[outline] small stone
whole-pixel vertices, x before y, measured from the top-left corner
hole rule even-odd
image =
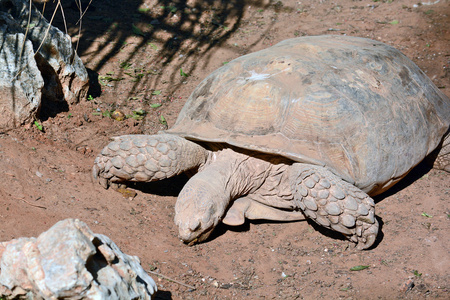
[[[324,208],[330,215],[339,215],[341,212],[341,210],[339,206],[336,202],[330,202],[332,203],[328,203]]]

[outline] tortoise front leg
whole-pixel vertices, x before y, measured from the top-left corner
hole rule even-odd
[[[120,183],[125,181],[146,182],[159,180],[171,177],[186,171],[203,165],[207,160],[209,152],[200,146],[183,138],[174,135],[166,134],[158,135],[126,135],[113,138],[114,140],[104,148],[95,160],[93,170],[93,176],[106,189],[112,184]]]
[[[347,238],[356,243],[358,249],[366,249],[373,245],[377,236],[379,225],[375,217],[374,201],[365,193],[353,185],[343,180],[326,169],[318,166],[297,163],[292,165],[290,172],[290,179],[295,200],[306,216],[310,218],[318,224],[325,227],[344,234]]]

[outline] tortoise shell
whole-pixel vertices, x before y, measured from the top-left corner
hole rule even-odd
[[[324,166],[337,175],[371,195],[378,194],[387,189],[403,177],[428,154],[438,146],[450,125],[450,101],[412,61],[393,47],[369,39],[344,36],[312,36],[286,40],[266,49],[237,58],[206,77],[194,91],[183,108],[174,126],[166,132],[184,137],[190,140],[228,144],[240,148],[288,157],[294,161]]]

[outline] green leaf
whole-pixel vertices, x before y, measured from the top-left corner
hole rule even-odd
[[[415,272],[413,272],[416,277],[421,277],[422,275],[422,273],[420,273],[416,270],[413,271]]]
[[[36,126],[38,130],[43,131],[43,127],[38,121],[34,121],[34,125]]]
[[[132,25],[132,30],[135,35],[145,36],[145,34],[137,27],[133,24]]]
[[[157,108],[163,105],[160,103],[152,103],[154,104],[150,104],[150,107],[155,108]]]
[[[160,115],[160,123],[164,125],[167,125],[167,122],[163,115]]]
[[[390,22],[391,25],[395,25],[399,23],[399,21],[398,20],[394,20]]]
[[[158,48],[155,44],[151,43],[148,44],[155,50],[158,50]]]
[[[182,68],[180,68],[180,75],[184,77],[188,77],[189,75],[182,70]]]
[[[126,70],[130,68],[131,67],[131,63],[127,62],[123,62],[119,64],[120,68],[122,68]],[[111,75],[115,74],[113,73],[111,74],[109,75]]]
[[[160,95],[161,94],[161,90],[156,90],[152,92],[152,95]]]
[[[428,218],[432,218],[432,215],[426,214],[428,213],[423,212],[421,215]]]
[[[136,120],[142,120],[145,116],[148,113],[142,109],[138,109],[140,110],[132,111],[132,113],[131,117]]]
[[[363,265],[357,265],[359,266],[355,266],[351,268],[350,267],[350,271],[360,271],[368,268],[371,266]]]
[[[111,111],[107,110],[105,110],[102,114],[102,116],[106,117],[111,118]]]

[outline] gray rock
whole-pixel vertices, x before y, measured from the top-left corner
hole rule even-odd
[[[155,282],[142,268],[138,257],[126,255],[107,236],[92,233],[86,224],[76,219],[67,219],[56,224],[37,238],[22,238],[0,243],[0,296],[6,299],[22,298],[29,299],[150,299],[157,289]]]
[[[42,92],[44,85],[44,81],[34,58],[33,44],[28,40],[25,40],[24,34],[20,33],[11,34],[5,33],[0,35],[0,129],[11,128],[29,122],[34,118],[41,104]],[[23,45],[22,58],[18,61],[17,45]],[[0,14],[0,22],[10,19],[4,14]],[[4,24],[0,29],[3,33]]]
[[[70,104],[75,104],[82,98],[86,96],[89,86],[89,80],[87,72],[81,60],[73,49],[70,37],[51,25],[47,21],[32,4],[31,9],[27,0],[0,0],[0,93],[2,101],[0,110],[9,111],[14,115],[13,122],[3,122],[0,126],[4,127],[11,123],[15,126],[26,122],[34,117],[39,109],[42,101],[66,102]],[[26,32],[26,39],[25,48],[22,52],[23,40]],[[24,84],[31,87],[31,91],[22,89]],[[9,119],[3,115],[1,119]],[[30,22],[28,19],[31,11],[31,17]],[[40,73],[39,77],[34,74]],[[25,119],[24,114],[28,115]],[[30,107],[26,106],[28,102]]]

